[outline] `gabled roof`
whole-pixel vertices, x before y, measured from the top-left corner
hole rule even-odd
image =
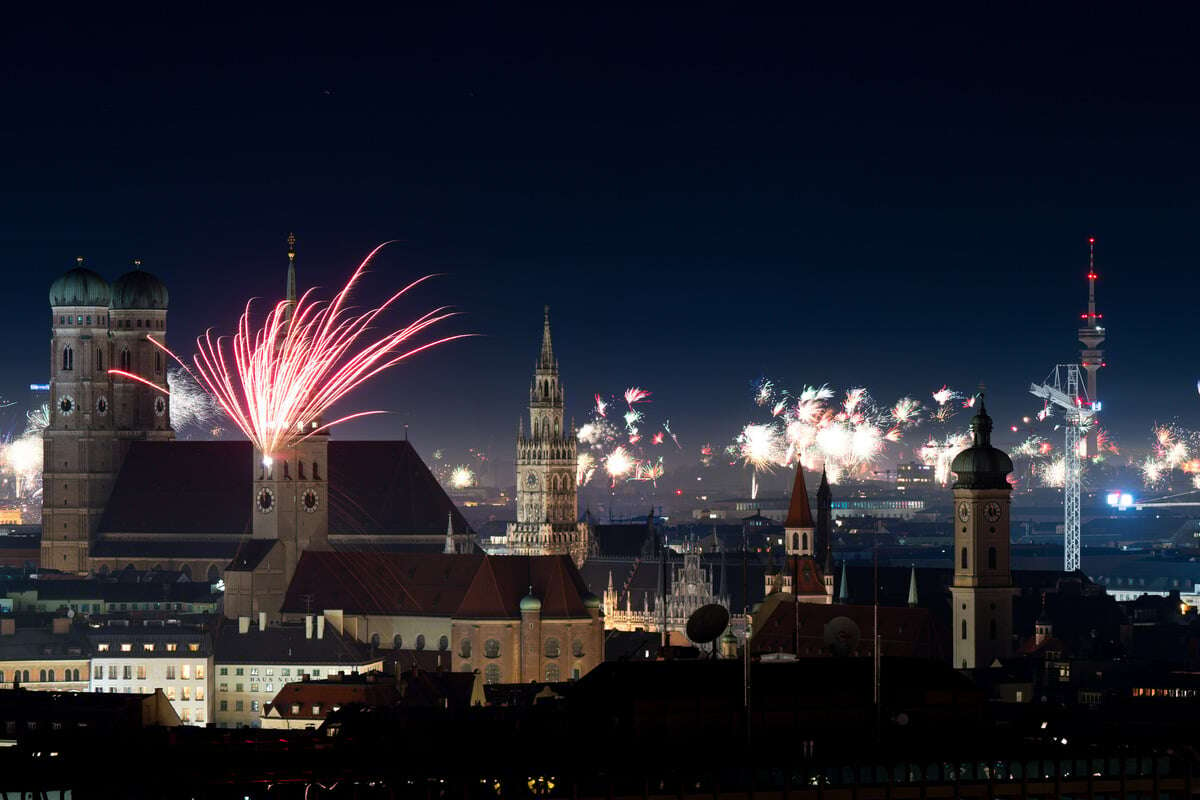
[[[394,704],[399,698],[399,692],[391,679],[377,682],[357,681],[352,682],[332,681],[305,681],[286,684],[278,693],[273,700],[264,707],[264,714],[273,718],[296,719],[324,719],[334,708],[356,703],[372,706],[384,706]]]
[[[788,514],[784,524],[786,528],[815,528],[802,465],[798,461],[793,485]]]
[[[100,523],[100,533],[147,533],[189,535],[250,535],[253,483],[251,444],[244,441],[164,442],[138,441],[131,444]],[[471,532],[469,525],[408,441],[332,441],[328,445],[329,534],[445,535],[448,513],[457,533]]]
[[[541,601],[541,617],[546,618],[588,617],[588,612],[582,601],[587,589],[569,555],[553,556],[489,556],[484,559],[456,614],[459,618],[520,618],[520,600],[530,592]]]
[[[237,621],[229,621],[222,625],[216,637],[214,648],[214,661],[219,664],[305,664],[355,667],[381,661],[380,656],[372,656],[370,646],[338,633],[333,627],[325,624],[322,637],[318,639],[315,632],[308,638],[304,625],[268,625],[265,632],[252,623],[246,633],[240,633]]]
[[[457,610],[483,559],[481,555],[450,555],[439,553],[403,553],[307,551],[302,554],[283,603],[284,613],[304,613],[310,610],[341,610],[348,614],[449,616]]]

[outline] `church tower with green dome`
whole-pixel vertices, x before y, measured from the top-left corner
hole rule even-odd
[[[89,570],[89,550],[129,445],[135,439],[173,439],[168,412],[165,354],[147,340],[147,336],[165,344],[167,292],[160,280],[138,268],[112,283],[80,263],[51,284],[49,296],[51,311],[50,396],[49,424],[43,435],[44,462],[41,564],[44,568],[83,574]],[[110,373],[112,369],[123,370],[149,381],[154,387]]]
[[[977,412],[971,422],[972,445],[955,456],[950,468],[957,476],[953,485],[955,538],[954,575],[951,591],[953,602],[953,667],[965,669],[988,667],[996,660],[1012,656],[1012,603],[1014,593],[1010,563],[1010,510],[1011,488],[1007,477],[1014,467],[1008,455],[991,445],[992,419],[987,415],[982,392],[978,395]]]

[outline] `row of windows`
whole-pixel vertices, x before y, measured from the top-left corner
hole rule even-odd
[[[309,670],[299,668],[295,671],[297,676],[309,675],[313,677],[320,677],[322,672],[320,668],[316,668]],[[267,667],[261,670],[261,674],[267,677],[273,677],[275,673],[274,668]],[[292,673],[291,668],[280,668],[280,677],[290,677]],[[258,677],[260,673],[259,667],[249,667],[249,675],[252,677]],[[246,674],[246,668],[240,667],[234,669],[234,676],[242,676]],[[219,667],[219,676],[229,676],[229,667]]]
[[[495,664],[490,664],[485,667],[484,674],[485,683],[490,684],[501,683],[501,668]],[[553,663],[545,665],[544,676],[545,682],[557,682],[562,680],[559,664]],[[572,667],[572,679],[579,679],[582,674],[582,665],[577,663]],[[462,670],[470,672],[470,667],[466,666]]]
[[[560,642],[557,638],[551,637],[544,641],[544,654],[546,658],[558,658],[561,654]],[[489,639],[484,642],[484,657],[491,659],[498,658],[500,654],[500,644],[498,640]],[[460,645],[460,658],[471,658],[472,646],[470,639],[463,639]],[[577,639],[572,642],[572,655],[577,658],[584,656],[584,646],[581,640]]]
[[[96,648],[98,652],[110,652],[112,643],[102,642],[97,644]],[[164,646],[165,652],[176,652],[178,648],[178,643],[174,642],[167,642]],[[188,652],[199,652],[200,648],[200,644],[196,642],[191,642],[186,644]],[[119,645],[121,652],[131,652],[133,648],[133,644],[129,642],[124,642]],[[154,650],[154,644],[143,644],[145,650],[150,651]],[[159,607],[156,603],[155,608]]]
[[[1158,697],[1189,698],[1196,697],[1199,690],[1190,688],[1185,689],[1177,688],[1134,688],[1132,691],[1132,697]]]
[[[51,682],[56,681],[56,671],[53,669],[42,669],[38,671],[38,682]],[[79,669],[66,669],[63,673],[62,681],[81,681]],[[12,676],[14,680],[18,680],[25,683],[31,682],[31,674],[29,670],[14,670]],[[4,670],[0,670],[0,683],[5,682],[6,678]]]
[[[74,357],[73,347],[67,346],[63,348],[61,362],[63,371],[73,371]],[[132,365],[131,352],[126,348],[122,348],[119,358],[121,370],[129,371]],[[102,372],[104,368],[103,363],[103,351],[97,347],[94,354],[94,368],[96,372]],[[162,352],[154,351],[154,374],[161,374],[163,363]]]
[[[259,712],[261,707],[259,700],[250,700],[249,704],[251,712]],[[245,702],[238,699],[235,703],[234,710],[238,712],[245,712]],[[229,701],[222,699],[219,703],[219,711],[229,711]]]
[[[193,680],[192,664],[182,664],[179,669],[180,680]],[[134,665],[120,665],[122,679],[131,680],[135,670]],[[196,664],[194,671],[194,680],[205,680],[205,666]],[[108,679],[113,680],[118,678],[118,664],[109,664],[107,670]],[[95,665],[93,669],[93,679],[98,680],[104,679],[104,665]],[[176,669],[174,664],[166,666],[165,678],[169,680],[176,680]],[[136,668],[137,679],[147,679],[147,669],[145,665],[138,664]]]
[[[164,330],[164,320],[136,319],[137,320],[123,319],[115,321],[116,327],[120,329],[142,328]],[[91,325],[93,319],[92,315],[75,315],[75,325]],[[60,315],[59,324],[66,325],[71,324],[69,315]],[[107,325],[107,317],[97,315],[96,320],[96,325]]]
[[[414,650],[424,650],[426,647],[426,639],[424,634],[418,634],[415,638],[413,645]],[[403,649],[404,643],[403,638],[400,634],[396,634],[393,638],[392,643],[392,648],[398,650]],[[439,637],[438,646],[438,650],[443,652],[449,649],[449,641],[448,637],[444,635]],[[371,645],[376,648],[381,648],[381,639],[380,634],[376,633],[371,636]]]
[[[271,466],[264,465],[260,465],[259,476],[259,480],[274,480],[273,462]],[[318,462],[313,461],[311,466],[312,480],[321,480],[320,470]],[[302,460],[297,462],[298,475],[298,479],[303,480],[308,480],[305,474],[305,464]],[[291,480],[290,469],[290,462],[283,460],[283,479],[287,480]]]
[[[269,682],[261,684],[253,682],[249,684],[249,690],[252,694],[260,692],[274,694],[275,691],[273,682]],[[234,684],[234,691],[237,693],[244,693],[246,684],[239,682]],[[224,682],[219,684],[218,693],[227,693],[229,690],[229,684]]]

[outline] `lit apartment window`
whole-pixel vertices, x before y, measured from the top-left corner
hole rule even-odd
[[[166,643],[166,650],[169,652],[175,652],[177,649],[177,643]]]
[[[132,644],[127,642],[121,644],[120,647],[121,652],[131,652],[132,648]]]
[[[146,665],[138,665],[137,670],[137,678],[141,680],[146,680]]]
[[[250,712],[259,712],[260,708],[259,701],[253,699],[250,703]]]
[[[114,664],[108,666],[108,679],[113,680],[117,679],[117,666]]]
[[[185,708],[181,712],[181,721],[186,723],[191,721],[191,717],[190,710]]]
[[[143,646],[144,651],[149,652],[154,652],[154,643],[144,643]]]
[[[273,692],[273,683],[265,683],[263,689],[264,692],[269,693]]]
[[[301,707],[299,703],[294,703],[291,707],[291,712],[294,716],[300,714]]]
[[[195,714],[195,721],[199,724],[203,723],[205,719],[203,710],[197,710]]]
[[[266,668],[263,673],[267,676],[273,676],[274,672],[273,668]]]
[[[198,643],[188,643],[188,650],[191,652],[199,652],[200,647]]]
[[[203,680],[205,677],[205,669],[204,665],[197,665],[195,668],[195,678],[198,680]]]
[[[166,688],[166,696],[168,700],[172,701],[176,700],[176,690],[174,686]]]
[[[110,649],[110,644],[106,643],[99,643],[97,647],[98,652],[108,652]]]
[[[257,668],[252,667],[249,674],[252,676],[258,676],[259,672]]]
[[[196,688],[195,693],[195,699],[198,701],[203,701],[205,698],[205,692],[204,687],[201,686]]]
[[[321,713],[321,704],[313,704],[312,709],[312,713],[315,717]]]
[[[259,683],[250,683],[250,693],[257,693],[259,690]]]
[[[187,685],[181,686],[181,700],[186,701],[191,701],[191,687]]]
[[[183,680],[191,680],[191,664],[182,664],[180,667],[180,678]]]

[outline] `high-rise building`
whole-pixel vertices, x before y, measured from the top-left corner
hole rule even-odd
[[[955,536],[954,575],[951,591],[953,606],[953,665],[957,668],[989,667],[996,659],[1010,656],[1012,649],[1013,586],[1010,563],[1010,535],[1009,528],[1011,487],[1006,478],[1014,466],[1005,453],[991,445],[990,438],[993,424],[980,393],[976,414],[970,423],[974,443],[954,458],[950,468],[958,476],[953,486]]]
[[[1098,394],[1097,379],[1099,369],[1107,365],[1103,362],[1103,351],[1099,348],[1106,338],[1105,330],[1101,323],[1102,315],[1096,312],[1095,287],[1097,277],[1094,260],[1094,237],[1089,237],[1088,311],[1080,316],[1083,322],[1078,332],[1078,338],[1083,347],[1080,353],[1080,363],[1086,375],[1087,401],[1094,412],[1101,411],[1101,405]],[[1098,455],[1098,427],[1092,424],[1086,434],[1084,456],[1089,458]]]
[[[544,311],[543,339],[529,394],[529,435],[525,435],[523,422],[519,424],[517,443],[517,521],[508,525],[506,532],[506,552],[518,555],[570,555],[578,567],[586,559],[589,543],[589,525],[578,518],[576,477],[577,459],[577,443],[573,424],[569,430],[564,421],[564,390],[559,377],[558,363],[553,354],[548,305]]]

